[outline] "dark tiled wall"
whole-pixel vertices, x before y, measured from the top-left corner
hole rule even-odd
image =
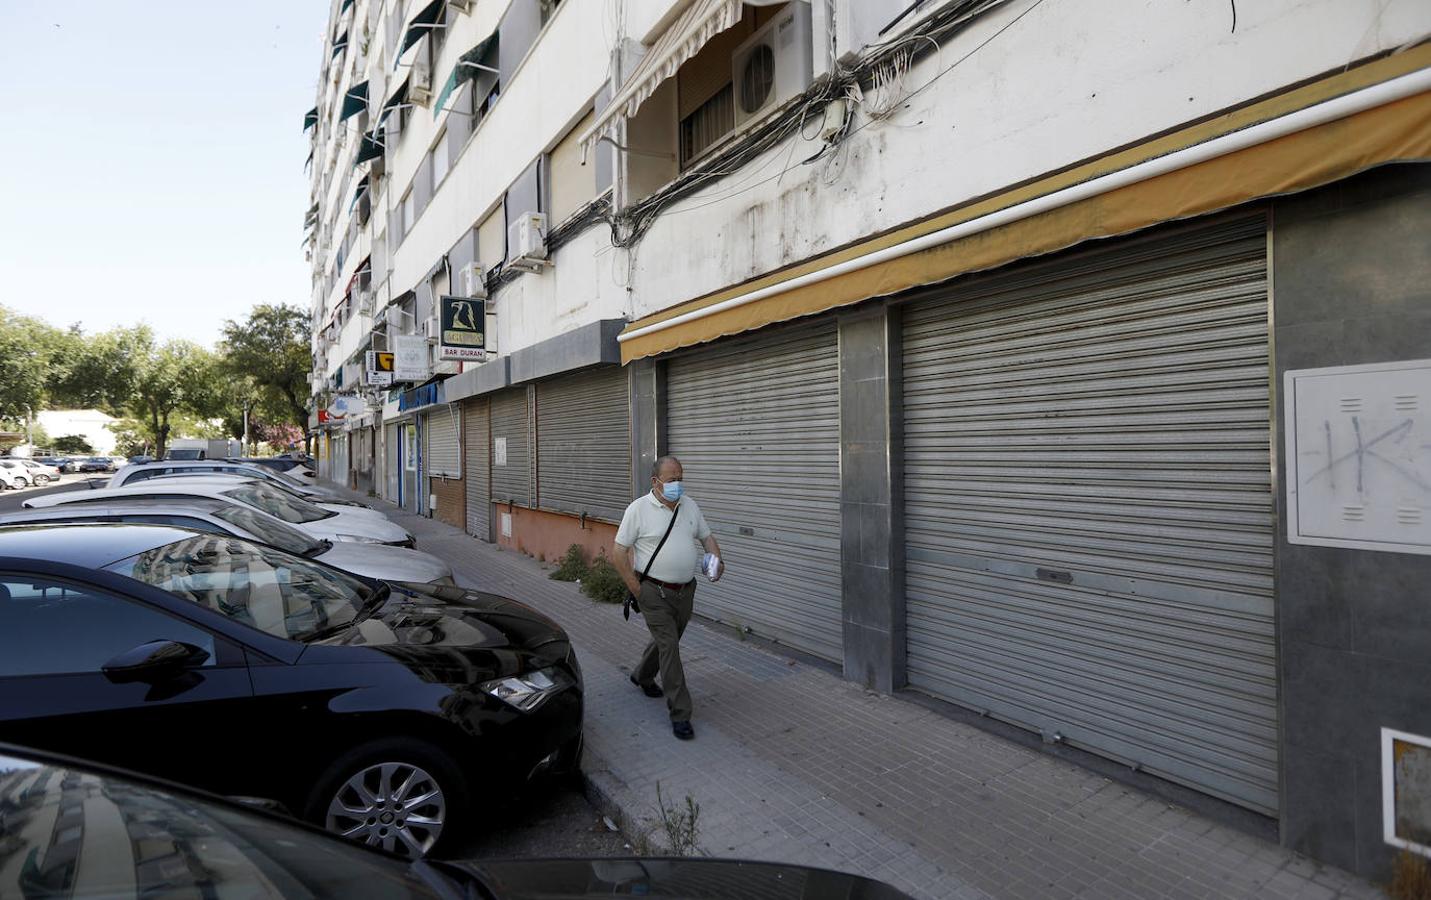
[[[1387,877],[1395,851],[1382,840],[1380,727],[1431,736],[1431,556],[1288,544],[1283,523],[1277,535],[1278,622],[1282,684],[1282,835],[1285,844],[1320,859],[1377,878]],[[1275,202],[1272,245],[1274,355],[1279,398],[1286,370],[1431,358],[1431,165],[1407,164],[1380,168],[1331,186]],[[1285,484],[1283,412],[1277,401],[1278,485]],[[1279,523],[1286,522],[1285,491],[1278,496]]]

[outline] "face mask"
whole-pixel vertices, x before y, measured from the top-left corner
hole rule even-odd
[[[666,482],[662,486],[663,494],[666,500],[673,502],[678,501],[683,495],[683,486],[680,481]]]

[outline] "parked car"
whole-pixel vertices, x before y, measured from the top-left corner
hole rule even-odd
[[[60,479],[61,475],[59,468],[52,465],[48,465],[36,460],[23,458],[18,458],[14,460],[29,470],[32,483],[40,486]]]
[[[57,468],[62,474],[74,471],[77,461],[72,458],[61,456],[38,457],[37,462]]]
[[[239,458],[233,461],[248,463],[263,466],[284,474],[305,484],[312,485],[317,484],[317,465],[311,461],[301,458],[285,457]]]
[[[556,623],[512,599],[450,587],[391,583],[352,576],[320,563],[244,540],[172,527],[137,525],[0,527],[0,740],[94,759],[223,793],[274,800],[326,829],[410,856],[424,855],[463,827],[495,789],[577,766],[582,744],[582,678],[569,638]]]
[[[139,465],[155,461],[155,457],[141,454],[139,455],[130,456],[127,460],[127,464]]]
[[[7,490],[19,489],[29,486],[28,477],[22,468],[14,465],[6,466],[0,463],[0,489]]]
[[[113,472],[117,469],[114,462],[110,457],[92,456],[80,460],[76,467],[78,472],[84,473],[89,472]]]
[[[33,497],[21,504],[26,509],[36,509],[68,504],[107,502],[115,498],[157,497],[182,501],[193,496],[234,502],[260,510],[300,529],[315,539],[415,547],[415,538],[404,529],[372,510],[321,507],[262,482],[220,478],[194,479],[168,477],[144,481],[131,486],[45,494]]]
[[[181,500],[140,496],[103,502],[88,502],[0,513],[0,525],[54,523],[58,524],[113,523],[169,525],[237,537],[273,546],[281,550],[318,561],[351,574],[392,581],[455,585],[452,568],[436,556],[409,548],[317,539],[273,516],[252,507],[230,501],[191,496]]]
[[[10,858],[27,862],[4,868],[0,897],[67,897],[51,886],[68,883],[76,874],[77,860],[85,860],[91,884],[126,887],[104,891],[108,899],[164,896],[373,898],[415,900],[572,898],[638,896],[716,900],[751,897],[802,900],[837,897],[849,900],[908,900],[907,895],[863,877],[791,865],[701,858],[639,858],[416,861],[383,851],[381,840],[370,848],[351,844],[264,809],[121,770],[30,749],[0,745],[0,820],[18,823],[66,823],[64,828],[27,827],[6,835]]]
[[[241,477],[259,479],[281,487],[315,502],[332,503],[348,506],[364,506],[358,502],[345,499],[332,490],[306,484],[285,474],[260,465],[245,462],[221,460],[166,460],[142,464],[126,465],[109,480],[108,487],[119,487],[143,480],[170,475],[199,475],[228,473]]]

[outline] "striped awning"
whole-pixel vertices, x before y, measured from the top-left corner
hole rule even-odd
[[[615,131],[623,121],[633,117],[664,81],[674,76],[681,65],[696,55],[710,39],[740,22],[746,6],[762,6],[777,5],[785,0],[695,0],[655,41],[608,106],[601,112],[593,126],[582,137],[583,153],[589,152],[596,140]]]

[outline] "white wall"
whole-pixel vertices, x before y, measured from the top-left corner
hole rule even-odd
[[[84,436],[97,454],[104,455],[113,452],[117,441],[116,435],[104,425],[118,420],[99,410],[47,410],[36,413],[35,420],[52,439],[76,434]]]

